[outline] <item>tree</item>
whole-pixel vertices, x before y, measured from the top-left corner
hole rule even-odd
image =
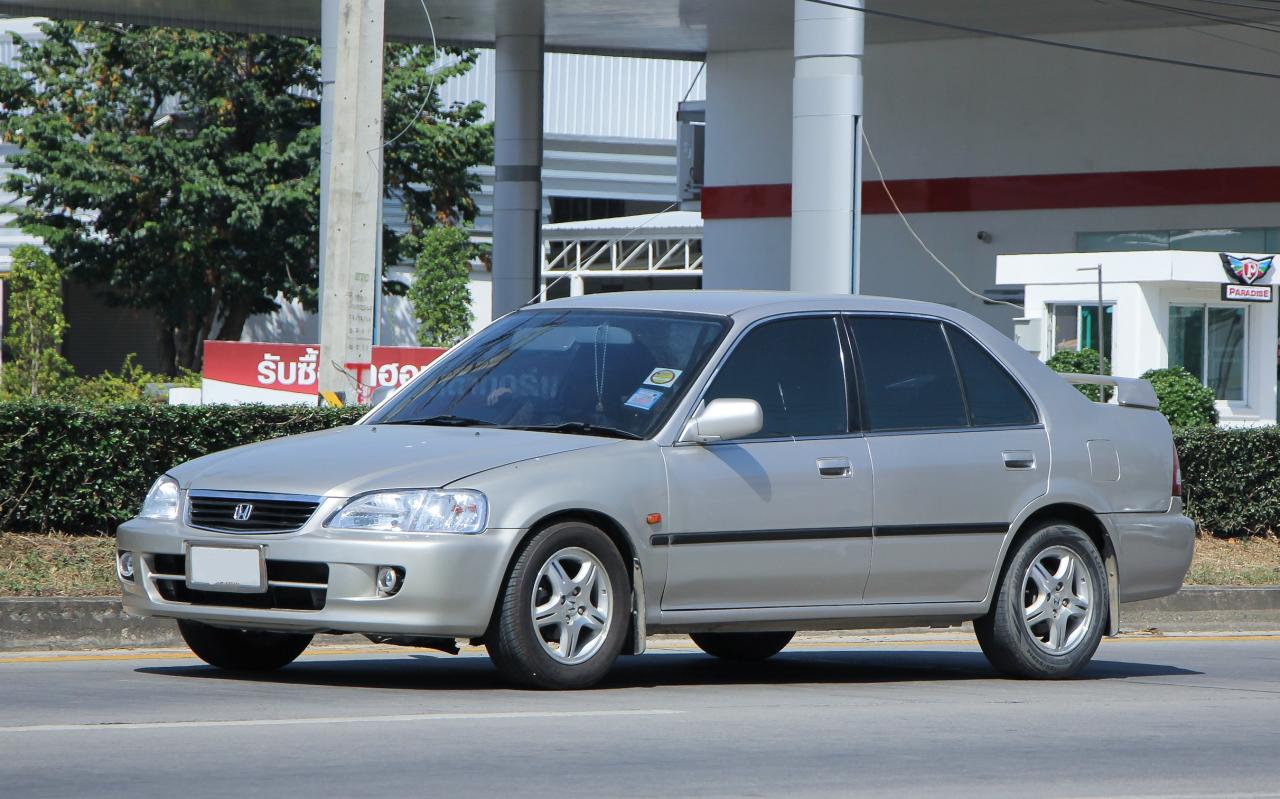
[[[417,333],[418,342],[424,346],[450,347],[468,335],[473,316],[470,309],[471,296],[469,291],[470,261],[475,251],[465,228],[438,225],[429,229],[416,240],[420,247],[415,263],[413,284],[408,291],[409,301],[420,324]]]
[[[152,310],[160,317],[160,343],[169,367],[198,367],[205,338],[238,339],[249,315],[276,310],[275,295],[302,296],[314,290],[318,196],[317,46],[303,39],[58,21],[41,26],[47,38],[38,44],[21,42],[17,68],[0,69],[0,132],[23,151],[11,159],[17,169],[7,187],[27,201],[18,218],[23,229],[40,236],[72,277],[105,287],[109,302]]]
[[[4,366],[3,389],[6,395],[15,397],[48,395],[72,374],[71,367],[59,352],[63,337],[68,326],[63,312],[62,280],[60,271],[52,259],[38,247],[22,245],[13,249],[11,272],[8,281],[9,331],[4,340],[10,359]]]
[[[384,60],[384,187],[388,195],[401,199],[408,231],[403,237],[384,229],[384,262],[389,265],[417,257],[418,237],[435,225],[461,225],[473,222],[479,209],[471,195],[481,188],[473,166],[493,162],[493,125],[482,121],[484,108],[481,102],[443,104],[437,89],[443,82],[467,73],[474,65],[477,52],[443,48],[438,56],[430,47],[411,45],[387,45]]]
[[[204,339],[238,340],[250,315],[278,310],[277,295],[315,309],[318,277],[319,138],[319,52],[314,40],[57,20],[41,27],[47,38],[39,43],[20,42],[17,67],[0,69],[0,136],[21,148],[5,186],[27,202],[18,219],[23,229],[41,237],[71,277],[101,287],[108,302],[156,312],[166,371],[200,367]],[[396,46],[387,48],[387,135],[408,128],[384,149],[388,191],[404,196],[412,227],[469,219],[476,211],[467,193],[476,186],[467,169],[489,158],[493,137],[476,104],[444,109],[434,91],[423,106],[427,82],[424,66],[435,61],[430,47]],[[475,55],[457,52],[437,80],[469,70]],[[387,236],[386,261],[398,262],[401,250],[396,236]]]

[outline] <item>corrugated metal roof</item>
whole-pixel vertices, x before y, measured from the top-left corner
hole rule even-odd
[[[699,62],[557,53],[547,53],[544,65],[544,121],[546,134],[612,138],[674,140],[676,105],[688,94],[690,100],[705,100],[705,73],[701,74]],[[495,56],[493,50],[481,50],[475,66],[468,74],[445,83],[439,91],[446,102],[468,102],[479,99],[486,104],[485,119],[493,120]]]
[[[620,237],[653,238],[669,233],[682,238],[701,233],[703,221],[699,211],[668,211],[654,214],[646,214],[600,219],[545,224],[542,228],[545,240],[564,240],[574,238],[616,238]]]

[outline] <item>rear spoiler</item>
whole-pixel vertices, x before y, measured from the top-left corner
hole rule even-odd
[[[1090,374],[1064,373],[1060,375],[1068,382],[1076,385],[1083,384],[1115,387],[1117,404],[1124,406],[1159,410],[1159,403],[1151,383],[1142,379]]]

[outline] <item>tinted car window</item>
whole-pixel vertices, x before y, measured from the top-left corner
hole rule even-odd
[[[866,426],[870,430],[929,429],[968,426],[965,406],[952,357],[940,323],[935,321],[901,318],[854,317],[849,321],[856,341],[866,416]]]
[[[729,324],[722,319],[675,314],[594,310],[530,309],[502,318],[447,354],[386,405],[371,421],[380,424],[466,425],[608,434],[624,437],[645,437],[655,432],[711,354]]]
[[[764,426],[753,438],[829,435],[847,433],[848,418],[845,381],[839,340],[835,320],[828,318],[787,319],[766,323],[749,331],[733,350],[703,397],[708,401],[721,398],[744,398],[757,400],[763,410]]]
[[[982,426],[1034,424],[1037,420],[1035,408],[1026,394],[1009,373],[966,333],[952,326],[947,326],[947,332],[966,393],[972,424]]]

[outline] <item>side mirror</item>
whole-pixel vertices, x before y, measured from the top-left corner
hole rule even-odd
[[[384,385],[374,389],[370,397],[369,407],[374,407],[378,405],[384,400],[396,392],[396,386]]]
[[[713,400],[701,408],[686,425],[678,441],[682,443],[694,443],[703,444],[740,438],[751,435],[761,430],[763,426],[763,413],[760,404],[753,399],[723,398]]]

